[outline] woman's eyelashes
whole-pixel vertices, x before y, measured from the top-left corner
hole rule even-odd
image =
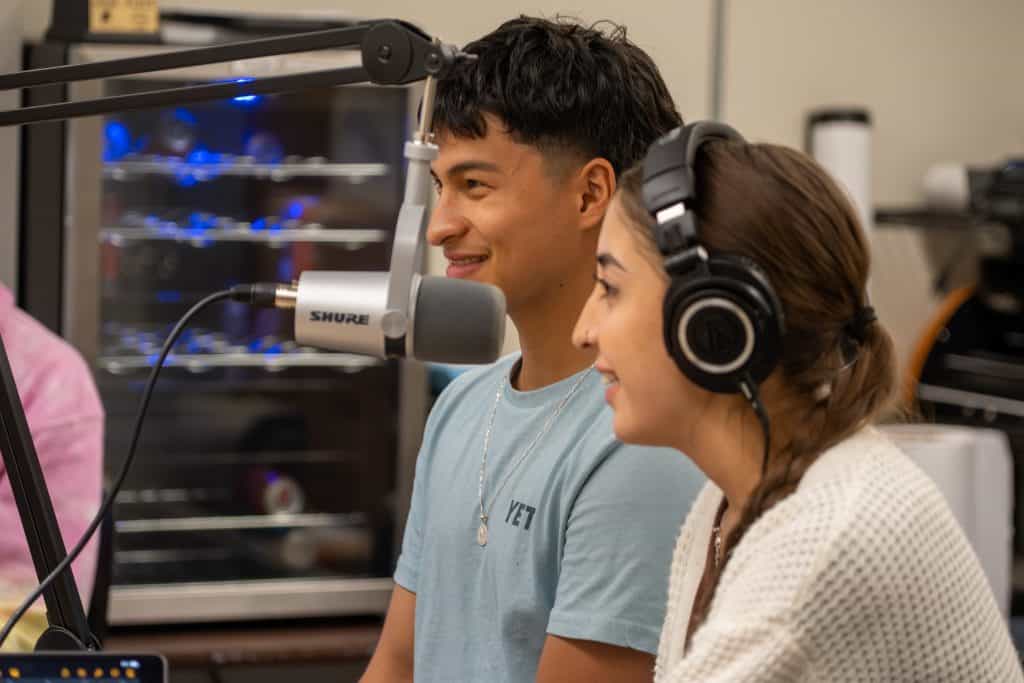
[[[609,299],[618,294],[618,288],[607,280],[595,274],[595,281],[600,288],[602,299]]]

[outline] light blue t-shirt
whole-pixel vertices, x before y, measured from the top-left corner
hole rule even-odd
[[[684,456],[673,450],[622,445],[615,440],[598,373],[592,371],[550,428],[493,499],[506,476],[580,375],[574,376],[539,390],[522,393],[507,386],[496,413],[487,462],[485,501],[489,518],[489,538],[485,548],[477,544],[479,471],[487,423],[502,376],[508,374],[519,356],[461,374],[440,396],[429,418],[417,465],[413,498],[394,581],[416,595],[415,644],[415,680],[425,682],[534,682],[546,635],[596,641],[655,653],[666,604],[669,572],[676,536],[705,478]]]

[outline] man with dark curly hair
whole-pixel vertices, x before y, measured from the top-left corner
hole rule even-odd
[[[432,168],[438,194],[428,236],[448,260],[447,275],[500,286],[520,336],[521,352],[460,375],[444,392],[431,412],[418,461],[411,509],[395,577],[396,586],[379,645],[363,681],[514,682],[650,681],[666,602],[668,570],[677,530],[703,479],[679,454],[659,449],[623,445],[615,440],[591,350],[573,348],[570,332],[593,287],[597,236],[619,173],[639,161],[653,141],[682,122],[651,57],[627,39],[623,28],[607,23],[591,26],[520,16],[466,47],[478,59],[461,63],[438,84],[435,132],[440,153]]]

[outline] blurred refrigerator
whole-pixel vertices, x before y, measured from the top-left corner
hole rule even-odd
[[[28,311],[70,340],[92,365],[107,413],[105,469],[109,480],[122,465],[145,378],[173,322],[204,295],[240,282],[292,281],[304,270],[385,270],[404,189],[403,145],[415,121],[418,88],[366,85],[261,96],[26,127],[23,131],[23,172],[19,301]],[[390,578],[408,504],[414,459],[425,417],[428,391],[424,369],[412,362],[385,361],[297,346],[291,339],[292,313],[230,303],[214,305],[197,318],[175,346],[156,388],[132,470],[116,502],[110,621],[111,625],[246,620],[384,612],[392,586]],[[338,50],[249,60],[71,85],[65,92],[78,99],[359,64],[358,51]],[[180,48],[166,45],[48,43],[27,47],[25,68],[121,58]],[[58,86],[33,90],[26,104],[49,102],[62,94]]]

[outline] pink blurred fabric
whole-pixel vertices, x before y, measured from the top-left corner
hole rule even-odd
[[[99,507],[102,481],[104,412],[91,372],[78,352],[66,342],[15,306],[11,292],[0,283],[0,329],[40,462],[67,549],[77,542]],[[37,582],[4,465],[0,460],[0,597],[20,601]],[[72,566],[84,604],[88,606],[96,568],[97,543],[95,538]]]

